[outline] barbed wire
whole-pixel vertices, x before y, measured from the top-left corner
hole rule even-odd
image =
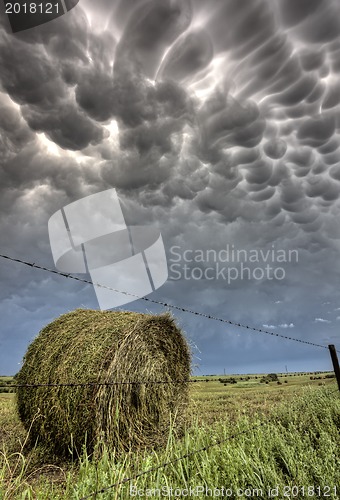
[[[172,304],[141,296],[128,292],[122,291],[108,286],[93,282],[89,280],[75,276],[69,273],[65,273],[29,262],[6,255],[0,254],[1,258],[5,259],[48,272],[67,278],[102,288],[136,298],[147,302],[156,304],[165,307],[188,313],[234,326],[243,328],[249,331],[265,334],[284,339],[297,342],[319,348],[328,349],[328,347],[323,345],[308,341],[287,336],[277,333],[236,322],[186,308]]]
[[[183,380],[161,381],[123,381],[101,382],[95,382],[73,383],[57,383],[35,384],[14,384],[0,385],[0,388],[6,387],[9,388],[21,388],[28,387],[26,388],[45,387],[75,387],[98,386],[104,386],[127,385],[134,385],[171,384],[182,384],[204,382],[219,382],[219,380],[203,379],[204,380]]]
[[[190,457],[208,450],[213,447],[218,446],[232,440],[241,435],[249,434],[253,431],[269,423],[268,419],[266,422],[262,422],[245,430],[231,435],[224,439],[217,440],[210,444],[187,453],[176,458],[163,463],[157,466],[152,467],[146,470],[139,472],[121,480],[107,487],[104,487],[89,494],[85,496],[80,498],[80,500],[87,500],[99,494],[102,494],[116,487],[127,483],[139,478],[144,475],[146,475],[173,464]]]
[[[6,388],[10,389],[19,388],[28,388],[51,387],[70,387],[105,386],[128,385],[149,385],[175,384],[208,383],[212,382],[217,383],[231,383],[230,380],[232,379],[236,380],[234,375],[224,375],[214,379],[210,378],[206,378],[182,380],[154,381],[151,380],[125,381],[97,382],[81,382],[59,383],[29,383],[25,384],[7,383],[0,384],[0,388]],[[247,382],[250,380],[255,380],[255,376],[248,377],[247,375],[238,379],[237,382]],[[298,372],[297,375],[307,375],[314,372]],[[278,374],[279,377],[286,378],[295,374],[282,375]],[[266,375],[265,374],[256,376],[258,380]]]

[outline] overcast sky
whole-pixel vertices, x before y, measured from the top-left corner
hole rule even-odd
[[[67,14],[41,26],[12,35],[1,3],[0,59],[0,253],[54,268],[47,227],[49,217],[69,203],[110,188],[115,188],[132,224],[151,225],[161,231],[169,263],[169,280],[149,297],[326,346],[332,343],[340,350],[340,200],[340,0],[155,0],[83,0]],[[42,327],[59,315],[79,307],[99,308],[92,286],[0,259],[0,374],[16,374],[28,345]],[[331,369],[328,350],[269,337],[183,313],[174,313],[193,346],[195,374],[278,371]],[[258,262],[227,262],[225,249],[243,250],[243,260],[258,252]],[[139,300],[126,305],[129,310],[160,312],[164,308]],[[276,275],[260,277],[268,262],[273,269],[282,268]],[[217,263],[211,256],[207,259],[207,250],[216,251]],[[241,276],[241,263],[251,270]],[[216,274],[225,265],[227,274]]]

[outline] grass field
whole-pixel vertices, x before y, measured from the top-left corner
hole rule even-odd
[[[187,430],[184,437],[180,438],[171,431],[166,449],[129,454],[119,459],[107,453],[97,463],[83,455],[78,462],[64,463],[54,457],[47,457],[42,443],[33,450],[26,450],[25,444],[27,435],[15,413],[14,393],[0,393],[0,499],[79,499],[94,491],[115,483],[140,471],[155,468],[152,472],[93,497],[105,499],[190,497],[203,498],[221,497],[230,498],[340,498],[340,399],[334,379],[324,378],[326,374],[318,374],[319,379],[311,380],[311,374],[282,374],[278,382],[261,383],[262,375],[233,376],[237,383],[219,382],[232,376],[207,377],[212,381],[191,384],[191,400]],[[157,468],[161,463],[173,461],[164,468]],[[207,448],[196,454],[190,452],[201,448]],[[210,447],[212,443],[224,440],[221,444]],[[183,460],[175,460],[187,454]]]

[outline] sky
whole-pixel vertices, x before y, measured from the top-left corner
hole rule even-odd
[[[68,13],[52,21],[18,33],[12,33],[1,2],[0,23],[0,253],[55,269],[48,233],[48,221],[53,214],[70,203],[114,187],[131,223],[156,228],[162,236],[168,261],[168,280],[148,298],[326,346],[333,343],[340,350],[340,201],[340,0],[140,0],[82,0]],[[19,369],[26,349],[41,328],[60,315],[80,307],[99,308],[92,286],[0,258],[0,374],[14,375]],[[194,374],[302,371],[331,370],[329,350],[277,338],[183,312],[172,311],[192,346]],[[126,309],[143,312],[161,313],[166,308],[140,299],[126,304]]]

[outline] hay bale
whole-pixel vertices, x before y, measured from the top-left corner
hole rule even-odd
[[[177,422],[183,421],[188,400],[188,383],[144,384],[140,381],[189,381],[191,356],[188,345],[170,314],[155,315],[121,311],[78,310],[63,315],[45,327],[30,345],[24,358],[23,366],[17,376],[17,384],[49,384],[133,382],[125,385],[19,388],[17,392],[17,404],[20,417],[26,428],[30,430],[31,441],[40,441],[50,450],[59,455],[68,456],[72,440],[74,452],[80,453],[84,444],[90,454],[98,443],[105,443],[109,448],[118,451],[140,448],[163,442],[169,429],[170,415],[177,413]]]

